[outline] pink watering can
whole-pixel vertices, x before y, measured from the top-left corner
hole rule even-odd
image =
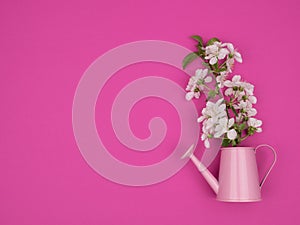
[[[210,173],[206,166],[201,163],[193,154],[194,146],[193,144],[184,155],[182,158],[189,157],[204,177],[213,190],[217,195],[217,200],[229,202],[252,202],[261,200],[261,188],[274,165],[276,161],[276,152],[270,145],[260,145],[256,148],[248,147],[233,147],[221,148],[221,154],[219,174],[219,181]],[[271,166],[260,182],[259,179],[256,161],[256,151],[261,147],[267,147],[273,151],[274,156],[274,160]]]

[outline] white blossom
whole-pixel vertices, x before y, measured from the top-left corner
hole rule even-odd
[[[232,129],[228,131],[227,134],[228,139],[232,140],[236,139],[237,135],[237,131],[236,133],[235,129]]]
[[[190,91],[186,94],[186,99],[190,101],[193,97],[198,98],[200,97],[201,93],[201,91],[203,91],[206,84],[211,82],[212,81],[212,77],[211,76],[207,76],[208,74],[208,69],[197,69],[194,76],[192,76],[189,80],[189,82],[186,88],[186,91]]]
[[[247,101],[252,104],[256,104],[257,100],[255,96],[253,94],[254,90],[254,86],[251,84],[247,82],[241,81],[241,77],[240,75],[237,75],[233,76],[232,80],[227,80],[224,82],[224,86],[228,87],[227,88],[224,94],[227,96],[233,95],[238,98],[239,101],[244,100],[242,101]]]
[[[254,108],[252,108],[252,103],[248,101],[240,101],[240,103],[235,108],[240,110],[241,113],[245,114],[249,117],[255,116],[257,114],[257,110]]]
[[[215,123],[219,117],[220,118],[227,116],[225,109],[226,109],[226,105],[224,103],[224,99],[222,98],[215,103],[209,101],[206,103],[206,107],[202,110],[202,116],[198,118],[198,122],[202,122],[205,119],[211,119],[209,120],[211,123]]]
[[[237,134],[235,130],[233,129],[229,129],[233,126],[234,122],[234,118],[230,118],[229,121],[227,117],[225,117],[220,119],[218,124],[215,129],[216,133],[214,135],[215,138],[219,138],[220,137],[226,133],[228,137],[228,131],[229,133],[229,139],[234,140],[236,138]]]
[[[226,60],[226,65],[227,71],[228,73],[232,73],[232,69],[235,61],[240,62],[238,63],[242,63],[242,58],[240,53],[235,49],[234,50],[233,44],[229,43],[225,43],[225,44],[229,51],[229,53]]]
[[[212,82],[212,77],[208,75],[208,69],[200,69],[196,70],[195,75],[191,77],[186,88],[187,93],[185,98],[188,100],[195,98],[199,98],[202,92],[208,93],[206,106],[202,111],[202,115],[196,120],[200,123],[202,123],[202,131],[201,140],[203,141],[206,148],[210,148],[210,139],[215,138],[221,138],[226,137],[225,144],[232,144],[232,146],[236,146],[243,140],[257,132],[262,132],[262,121],[253,117],[257,115],[257,110],[252,106],[257,103],[257,99],[254,95],[254,86],[250,83],[243,81],[240,75],[234,75],[231,80],[227,79],[228,74],[232,73],[232,70],[236,61],[242,64],[243,60],[241,55],[237,50],[232,43],[223,43],[219,41],[215,41],[215,42],[201,49],[204,51],[204,57],[201,51],[201,57],[205,61],[204,65],[212,71],[216,79],[215,87],[212,88],[206,84]],[[222,95],[223,93],[226,99],[222,98],[215,102],[211,101],[213,97]]]
[[[242,86],[247,94],[249,95],[253,95],[254,91],[254,85],[251,84],[246,82],[243,82]]]
[[[244,93],[243,95],[239,95],[238,98],[238,99],[240,103],[245,102],[247,104],[248,108],[252,108],[252,105],[257,103],[257,98],[255,96],[251,95],[250,96]]]
[[[244,117],[242,113],[238,113],[238,115],[236,117],[236,122],[239,123],[243,121]]]
[[[232,58],[228,58],[226,61],[226,65],[227,71],[228,73],[232,73],[232,68],[234,64],[234,59]]]
[[[207,102],[206,106],[207,107],[202,110],[202,116],[198,118],[198,122],[203,122],[202,126],[202,130],[203,134],[202,134],[201,138],[204,143],[206,148],[209,148],[210,144],[209,142],[209,138],[220,138],[225,134],[227,134],[227,136],[230,140],[234,140],[237,136],[237,135],[236,131],[231,127],[234,125],[234,118],[228,119],[226,111],[226,106],[224,102],[224,98],[220,99],[215,103],[211,102]]]
[[[206,133],[203,133],[201,136],[201,140],[204,141],[204,144],[206,148],[210,148],[210,145],[209,138]]]
[[[227,80],[224,82],[224,86],[227,87],[227,88],[224,94],[227,96],[234,95],[236,96],[234,97],[238,97],[240,98],[245,95],[244,89],[243,86],[243,82],[241,81],[241,77],[240,75],[237,75],[233,76],[232,80]]]
[[[237,87],[241,86],[242,82],[241,81],[241,76],[239,75],[235,75],[234,77],[233,75],[232,81],[228,80],[227,79],[224,83],[225,86],[230,88]]]
[[[226,43],[226,45],[229,51],[229,55],[228,55],[230,59],[233,59],[240,63],[242,63],[243,59],[242,61],[242,57],[240,53],[238,52],[237,51],[234,47],[232,43]]]
[[[219,88],[223,88],[224,86],[224,82],[226,81],[227,73],[228,72],[223,71],[225,72],[221,72],[219,76],[216,77],[216,80]]]
[[[186,96],[186,100],[190,101],[191,99],[195,97],[197,100],[200,96],[200,92],[197,92],[191,91],[187,93]]]
[[[224,59],[229,53],[228,49],[226,48],[226,44],[222,44],[221,42],[217,42],[217,41],[210,45],[206,46],[205,51],[205,55],[206,53],[205,59],[209,60],[209,64],[213,65],[218,62],[219,59]]]
[[[251,127],[255,128],[257,133],[262,132],[262,127],[261,129],[262,123],[262,121],[254,118],[249,118],[248,122],[248,126]]]

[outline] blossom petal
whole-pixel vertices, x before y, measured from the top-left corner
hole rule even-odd
[[[214,138],[219,138],[225,133],[221,131],[219,131],[214,134]]]
[[[219,120],[219,124],[224,127],[226,127],[228,122],[228,121],[227,117],[223,117],[225,118],[220,118]]]
[[[220,59],[224,59],[229,53],[229,51],[227,49],[223,48],[219,51],[218,59],[219,58]]]
[[[254,116],[257,114],[257,110],[254,108],[248,109],[248,113],[247,111],[249,117]]]
[[[198,69],[195,71],[195,75],[197,78],[201,77],[202,71],[202,69]]]
[[[190,101],[194,96],[194,92],[188,92],[185,97],[186,99],[186,100]]]
[[[257,102],[257,98],[254,96],[249,96],[248,100],[249,98],[249,100],[252,104],[256,104]]]
[[[253,128],[255,121],[255,119],[253,118],[249,118],[248,123],[247,121],[248,126],[252,126]]]
[[[234,48],[232,43],[227,43],[227,48],[228,48],[230,52],[234,52]]]
[[[259,127],[262,126],[262,121],[260,120],[256,120],[255,127]]]
[[[198,123],[202,122],[205,118],[204,116],[200,116],[197,120]]]
[[[219,107],[218,111],[221,112],[225,110],[226,109],[226,105],[225,104],[221,104]]]
[[[227,132],[227,136],[230,140],[234,140],[237,136],[237,132],[233,129],[232,129]]]
[[[228,122],[228,128],[232,127],[234,123],[234,118],[230,118]]]
[[[204,144],[206,148],[210,148],[210,144],[208,139],[207,138],[204,142]]]
[[[232,87],[233,86],[231,81],[227,80],[224,82],[224,86],[228,87]]]
[[[208,76],[203,80],[207,83],[213,82],[212,81],[212,77]]]
[[[212,57],[209,62],[209,64],[213,65],[217,63],[217,58],[216,57]]]
[[[237,62],[242,63],[243,59],[242,61],[242,57],[240,53],[239,52],[235,52],[234,54],[235,56],[234,57]]]
[[[232,88],[228,88],[225,92],[224,94],[227,96],[231,95],[232,93],[233,95],[233,89]]]
[[[236,75],[232,78],[232,82],[240,82],[241,78],[241,76],[240,75]]]
[[[211,57],[215,57],[211,54],[210,54],[206,56],[205,57],[206,60],[213,58]]]
[[[222,104],[224,100],[223,98],[220,99],[214,104],[218,105]]]

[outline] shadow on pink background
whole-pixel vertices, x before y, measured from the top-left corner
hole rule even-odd
[[[300,198],[299,165],[298,117],[300,108],[297,97],[299,96],[298,59],[300,33],[298,28],[300,4],[296,1],[188,1],[125,1],[1,1],[0,6],[0,40],[1,108],[0,201],[0,225],[19,224],[38,225],[68,224],[73,225],[92,224],[162,224],[166,225],[213,224],[300,224],[298,212]],[[212,191],[193,165],[189,163],[173,177],[161,183],[145,187],[131,187],[115,184],[101,177],[88,166],[77,148],[72,129],[72,103],[77,84],[87,67],[98,57],[116,46],[133,41],[153,39],[173,42],[193,50],[194,42],[187,37],[193,34],[200,34],[206,39],[215,36],[234,43],[243,55],[244,63],[236,66],[235,72],[256,85],[258,117],[264,120],[264,132],[248,140],[246,144],[254,146],[265,142],[277,148],[278,161],[263,187],[262,193],[263,201],[259,203],[239,204],[217,202]],[[178,133],[178,126],[168,119],[169,112],[175,114],[171,106],[162,101],[156,103],[146,99],[132,110],[133,119],[132,128],[137,136],[144,137],[148,135],[145,127],[152,116],[158,114],[166,119],[172,128],[164,145],[171,145]],[[148,63],[120,71],[107,87],[119,81],[126,84],[133,78],[128,75],[139,77],[152,75],[168,77],[185,86],[188,77],[174,69]],[[158,151],[148,157],[133,155],[129,157],[123,150],[113,149],[112,153],[122,160],[135,164],[145,164],[160,160],[172,152],[167,149]],[[97,104],[96,119],[101,122],[101,110]],[[269,155],[262,152],[259,160],[262,164]],[[217,174],[218,158],[210,168]],[[203,99],[196,102],[200,110],[203,105]],[[139,113],[145,111],[146,106],[150,111],[144,116]],[[106,131],[100,128],[99,133]]]

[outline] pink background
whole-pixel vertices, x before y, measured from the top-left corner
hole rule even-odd
[[[189,224],[299,224],[300,183],[299,178],[299,138],[297,133],[300,107],[297,100],[299,84],[298,72],[300,4],[295,0],[261,1],[142,1],[0,1],[0,41],[1,106],[0,203],[0,225],[25,224],[31,225],[66,224],[74,225],[81,224],[167,224],[178,225]],[[170,41],[192,49],[194,42],[188,38],[192,34],[201,34],[206,40],[214,35],[239,47],[245,62],[234,70],[256,86],[258,117],[264,120],[263,133],[248,140],[247,144],[253,146],[268,142],[278,150],[278,162],[262,189],[263,201],[259,203],[235,204],[217,202],[213,193],[191,163],[167,181],[147,187],[131,187],[115,184],[101,177],[90,168],[80,154],[73,136],[71,114],[73,97],[77,85],[86,68],[98,57],[110,49],[130,41],[153,39]],[[162,101],[155,103],[147,99],[132,110],[132,129],[141,137],[147,136],[146,122],[156,114],[166,118],[166,122],[171,128],[166,136],[173,141],[178,135],[178,126],[169,118],[177,118],[171,106]],[[124,85],[134,78],[150,75],[169,77],[184,86],[189,78],[178,71],[165,66],[148,63],[119,72],[107,86],[108,94],[112,85]],[[127,162],[140,165],[156,162],[170,154],[172,150],[156,151],[148,155],[125,154],[126,150],[113,149],[112,154]],[[109,127],[107,133],[99,130],[106,138],[113,135]],[[260,154],[260,162],[265,161],[269,154]],[[216,160],[211,168],[216,174],[218,164]],[[96,117],[101,115],[97,106]],[[204,104],[198,101],[199,108]]]

